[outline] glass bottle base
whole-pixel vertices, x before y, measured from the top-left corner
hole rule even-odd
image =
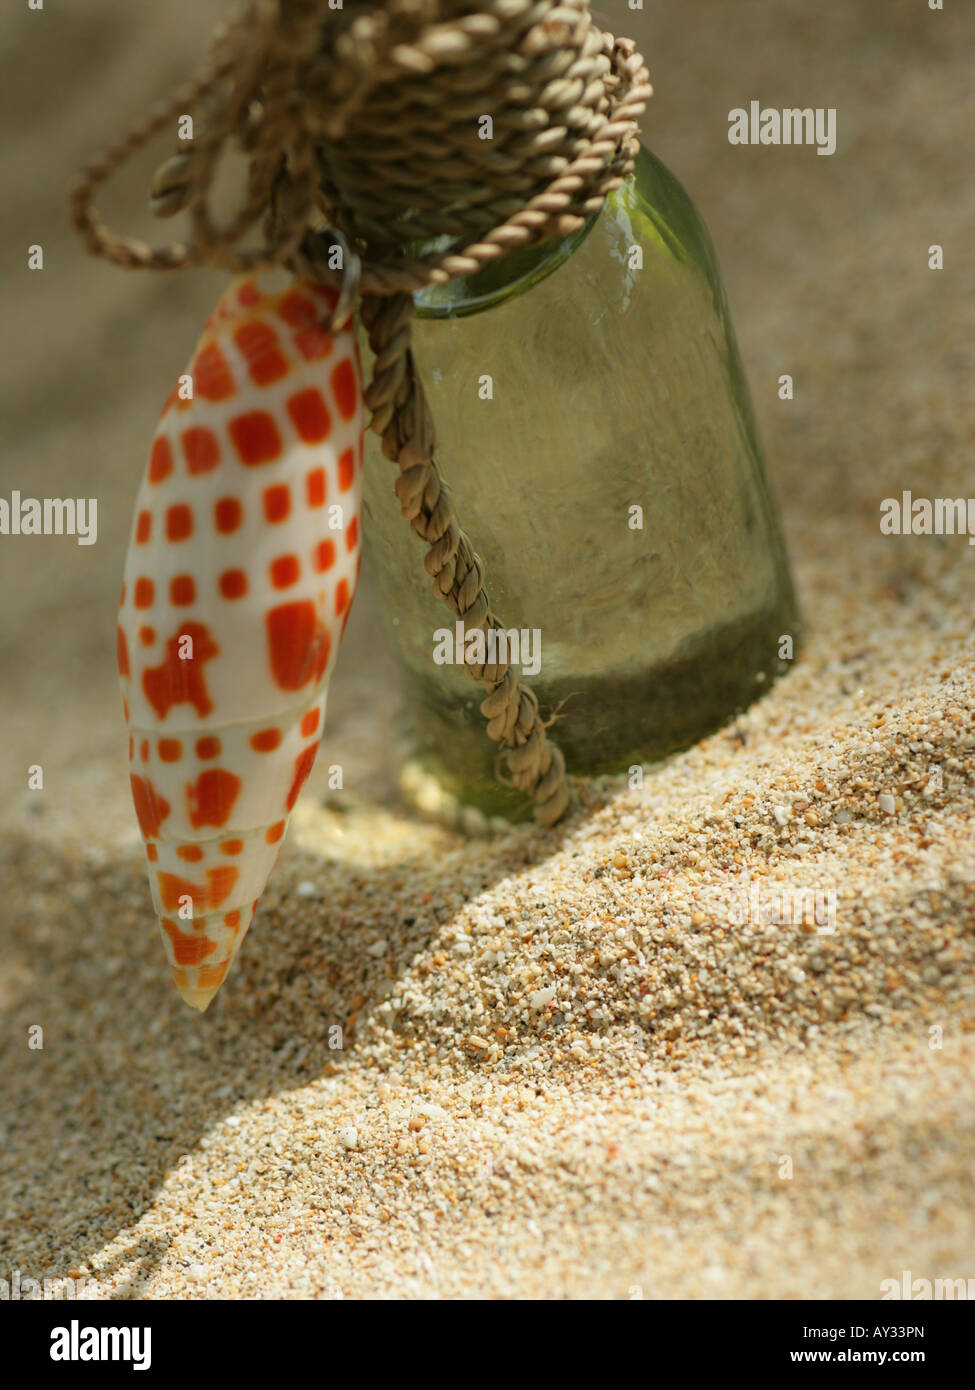
[[[556,715],[550,736],[563,752],[570,772],[609,776],[658,761],[694,743],[728,723],[763,694],[792,663],[779,658],[780,638],[789,636],[794,657],[799,644],[795,607],[788,602],[773,612],[754,614],[707,634],[663,664],[635,675],[549,682],[539,677],[529,679],[544,719]],[[498,749],[487,737],[479,705],[484,695],[480,686],[470,681],[470,698],[460,703],[438,683],[407,672],[406,755],[399,783],[406,799],[424,813],[473,834],[532,819],[531,806],[524,795],[499,783],[495,771]]]

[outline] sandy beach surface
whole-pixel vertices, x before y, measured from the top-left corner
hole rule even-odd
[[[67,537],[0,537],[0,1277],[88,1277],[98,1298],[878,1298],[885,1278],[975,1278],[975,713],[975,550],[963,536],[882,536],[878,518],[884,497],[967,497],[975,442],[975,187],[970,179],[975,11],[853,0],[829,13],[810,1],[718,0],[600,12],[608,27],[638,37],[656,85],[643,136],[695,198],[718,247],[806,619],[806,643],[790,674],[719,733],[646,773],[644,785],[576,780],[576,809],[560,827],[468,840],[411,812],[397,797],[391,743],[399,696],[368,588],[358,596],[332,691],[324,749],[237,967],[205,1017],[186,1009],[167,978],[131,803],[114,660],[115,608],[133,499],[160,404],[220,291],[219,275],[132,275],[88,260],[67,227],[65,190],[73,172],[187,71],[220,5],[89,3],[75,11],[8,9],[0,23],[8,63],[3,102],[22,135],[5,144],[5,439],[0,494],[99,497],[98,544],[83,548]],[[751,102],[837,108],[838,150],[729,147],[728,110]],[[141,209],[144,183],[163,144],[104,203],[112,221],[164,238]],[[832,919],[780,926],[761,913],[795,891],[819,894]],[[26,246],[44,244],[44,272],[26,270]],[[344,765],[345,791],[328,790],[328,764]],[[780,374],[794,376],[795,400],[778,400]],[[28,767],[41,764],[44,791],[27,790]],[[928,269],[930,245],[944,246],[944,270]]]

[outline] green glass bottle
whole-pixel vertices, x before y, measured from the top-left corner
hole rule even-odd
[[[414,349],[436,424],[438,464],[453,493],[458,518],[484,562],[492,608],[508,627],[538,631],[541,657],[538,673],[523,671],[544,713],[560,710],[552,735],[564,751],[569,772],[613,772],[655,760],[702,737],[761,694],[782,667],[780,637],[796,637],[797,615],[789,568],[766,476],[749,396],[711,238],[686,193],[660,162],[644,148],[633,173],[579,233],[510,254],[477,274],[415,295]],[[465,824],[485,816],[528,817],[530,809],[494,777],[495,754],[478,707],[485,692],[458,666],[434,661],[436,634],[454,626],[452,614],[431,591],[419,543],[400,513],[393,489],[395,470],[368,433],[365,491],[365,561],[384,602],[386,634],[406,680],[404,788],[430,811],[474,807]],[[365,369],[372,358],[362,333]]]

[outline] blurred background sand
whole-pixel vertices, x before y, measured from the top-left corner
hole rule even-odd
[[[971,1089],[972,786],[971,675],[975,553],[961,541],[879,538],[878,503],[889,495],[963,496],[971,492],[975,402],[975,195],[972,180],[974,10],[958,5],[933,14],[915,0],[821,6],[810,0],[694,0],[632,12],[619,2],[596,11],[609,29],[638,39],[656,86],[642,134],[696,200],[718,249],[811,639],[797,670],[738,727],[752,730],[738,780],[767,801],[777,758],[795,775],[844,730],[852,763],[877,756],[876,708],[907,728],[958,732],[958,748],[912,755],[949,768],[938,807],[908,804],[876,843],[882,855],[927,841],[918,929],[937,950],[962,952],[887,1015],[851,1005],[856,1044],[831,1031],[787,1041],[770,1028],[736,1059],[706,1041],[684,1095],[659,1035],[615,1045],[641,1016],[608,1007],[606,1064],[561,1067],[527,1054],[520,1074],[502,1049],[481,1062],[459,1039],[479,1024],[456,999],[457,1048],[417,1026],[415,1068],[385,1048],[382,995],[359,968],[356,941],[403,928],[394,988],[434,993],[430,964],[473,891],[503,919],[503,893],[552,871],[544,838],[529,830],[475,851],[397,808],[389,763],[397,696],[391,665],[376,641],[376,599],[359,592],[330,701],[329,727],[303,821],[223,1006],[203,1023],[180,1014],[154,933],[128,787],[114,660],[115,608],[133,500],[158,409],[221,288],[214,273],[131,274],[87,258],[69,227],[65,192],[76,170],[191,70],[222,3],[89,0],[76,9],[7,7],[0,19],[4,72],[3,448],[0,494],[99,497],[99,543],[81,548],[68,538],[0,538],[0,879],[4,1240],[0,1264],[44,1274],[86,1267],[117,1297],[224,1294],[628,1296],[876,1296],[880,1279],[900,1272],[972,1276]],[[558,848],[593,869],[632,851],[632,825],[641,825],[650,864],[660,864],[659,825],[679,841],[714,802],[731,753],[720,735],[661,770],[653,816],[615,783],[596,785]],[[755,98],[766,106],[837,107],[838,152],[728,146],[728,111]],[[252,1145],[290,1153],[288,1174],[257,1169],[244,1205],[225,1206],[219,1190],[244,1164],[209,1132],[231,1111],[255,1126]],[[106,194],[102,211],[115,228],[168,240],[143,209],[148,176],[171,142],[161,141]],[[352,875],[321,911],[341,941],[322,947],[315,919],[295,915],[290,891],[322,862]],[[855,894],[887,900],[855,837],[823,842],[831,872]],[[803,1148],[818,1176],[803,1188],[770,1182],[769,1155]],[[441,1123],[467,1186],[419,1147],[423,1128]],[[320,950],[337,962],[320,995],[286,997]],[[333,1058],[316,1024],[354,1016],[356,1046]],[[343,763],[351,813],[321,807],[327,764]],[[911,933],[915,910],[907,888],[870,930]],[[350,1158],[333,1136],[355,1123],[368,1156]],[[779,1109],[742,1119],[735,1087]],[[926,1030],[940,1020],[953,1042],[941,1054],[928,1049]],[[46,1025],[44,1054],[25,1051],[26,1026]],[[424,922],[422,907],[442,864],[447,885]],[[44,795],[25,791],[27,765],[44,764]],[[26,270],[29,244],[44,245],[44,272]],[[778,401],[777,377],[793,374],[797,399]],[[738,1249],[741,1227],[762,1235],[746,1260]],[[927,247],[944,244],[945,271],[928,270]],[[289,1182],[303,1197],[275,1227]],[[476,965],[473,994],[500,1011]],[[420,1094],[433,1112],[410,1130]]]

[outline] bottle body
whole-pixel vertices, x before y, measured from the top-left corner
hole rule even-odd
[[[545,715],[559,710],[553,733],[572,772],[609,772],[652,761],[701,737],[760,694],[780,668],[780,637],[797,631],[793,590],[735,338],[710,238],[688,197],[659,161],[644,149],[631,176],[580,234],[506,257],[475,276],[416,296],[414,350],[437,428],[437,462],[452,491],[458,520],[483,560],[492,609],[520,638],[519,664]],[[459,665],[445,662],[444,629],[455,630],[454,614],[432,593],[419,542],[399,513],[390,465],[371,434],[366,443],[365,526],[367,565],[383,596],[387,635],[406,679],[406,735],[414,767],[451,797],[489,814],[516,815],[522,803],[494,780],[495,750],[478,709],[485,692]]]

